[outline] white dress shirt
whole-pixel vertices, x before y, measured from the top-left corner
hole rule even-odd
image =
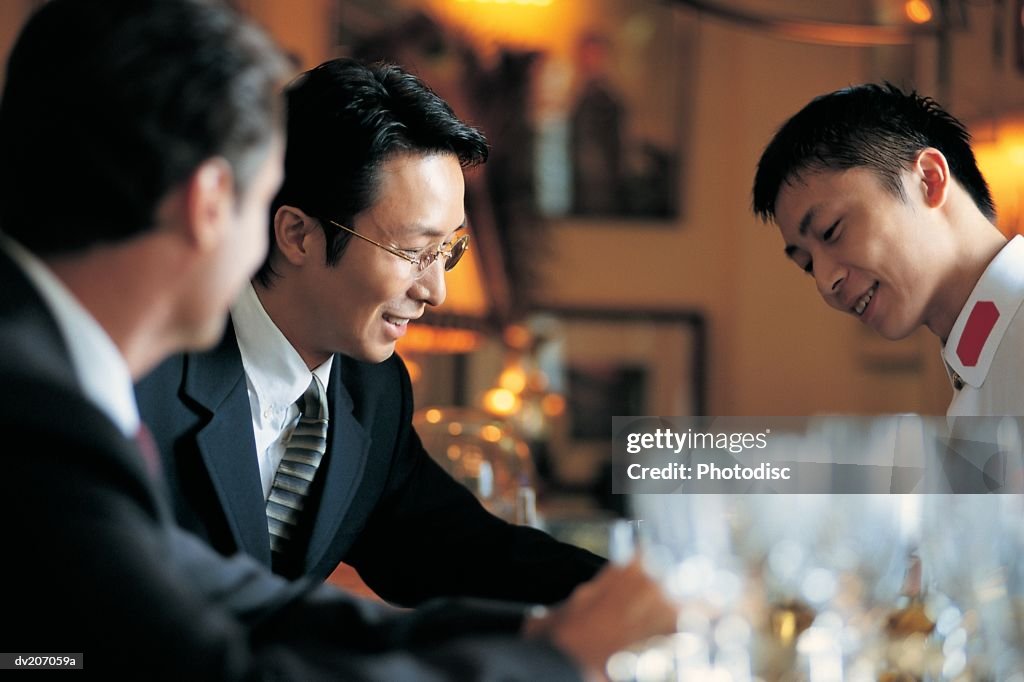
[[[278,466],[285,453],[285,446],[299,418],[297,401],[307,389],[312,379],[311,373],[298,353],[268,315],[253,288],[250,284],[245,288],[231,310],[231,316],[245,373],[258,461],[265,500],[269,495]],[[333,356],[313,371],[327,390],[333,360]]]
[[[67,288],[41,260],[9,237],[0,235],[0,246],[24,272],[36,289],[54,318],[70,354],[74,372],[79,384],[87,398],[106,414],[126,437],[134,438],[139,428],[140,420],[130,372],[122,355],[108,334]]]

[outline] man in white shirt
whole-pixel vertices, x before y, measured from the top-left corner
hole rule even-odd
[[[488,148],[481,133],[458,119],[450,107],[417,78],[392,65],[366,65],[351,59],[334,59],[308,71],[287,88],[289,118],[284,183],[275,201],[270,253],[262,269],[231,310],[232,329],[214,351],[172,358],[137,386],[141,408],[163,452],[177,519],[227,556],[241,549],[285,576],[325,579],[342,560],[354,566],[367,584],[388,601],[411,606],[436,596],[472,596],[548,604],[560,601],[599,570],[604,560],[531,528],[511,525],[493,516],[431,459],[412,427],[413,402],[409,374],[393,349],[409,323],[446,298],[445,272],[457,264],[466,247],[463,167],[484,162]],[[303,471],[311,482],[289,478],[287,483],[309,493],[298,497],[274,487],[281,470],[302,466],[283,457],[300,413],[296,403],[310,385],[312,372],[325,390],[329,425],[322,460]],[[289,528],[289,551],[273,550],[282,521],[277,517],[297,519]]]
[[[775,221],[784,240],[786,256],[812,277],[825,303],[854,316],[886,338],[901,340],[923,324],[940,340],[953,391],[949,416],[1024,416],[1024,312],[1024,237],[1008,240],[994,225],[995,209],[989,189],[975,161],[966,128],[931,99],[888,86],[866,85],[843,89],[814,99],[780,128],[761,156],[753,188],[753,210],[765,221]]]
[[[175,525],[167,509],[157,454],[140,423],[130,381],[181,348],[206,348],[220,337],[228,304],[264,256],[267,207],[281,179],[283,59],[268,39],[221,4],[202,0],[51,0],[28,22],[11,55],[0,110],[0,314],[0,425],[5,433],[0,491],[11,514],[4,525],[8,549],[0,576],[5,614],[12,625],[5,638],[8,652],[69,652],[80,667],[159,679],[365,679],[502,677],[528,679],[598,673],[611,650],[665,627],[670,610],[636,566],[607,572],[558,611],[525,619],[521,607],[446,603],[408,615],[385,611],[332,591],[280,580],[245,557],[227,560]],[[621,616],[635,601],[641,622],[626,625]]]

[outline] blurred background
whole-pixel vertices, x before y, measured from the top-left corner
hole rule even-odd
[[[491,161],[468,176],[467,209],[474,241],[469,261],[449,275],[449,299],[398,346],[414,377],[420,430],[435,452],[484,496],[530,481],[537,490],[608,496],[605,483],[612,415],[766,415],[944,413],[950,392],[935,339],[923,332],[897,344],[883,341],[852,319],[825,308],[810,281],[785,260],[776,228],[760,224],[750,213],[750,187],[757,158],[774,130],[812,97],[853,83],[887,80],[934,97],[970,126],[1007,235],[1024,229],[1024,0],[663,0],[234,0],[235,7],[261,21],[293,57],[298,72],[341,54],[393,60],[414,71],[452,104],[457,114],[482,128],[492,143]],[[0,4],[0,52],[5,58],[21,24],[41,0],[3,0]],[[515,503],[505,498],[503,514],[514,514]]]

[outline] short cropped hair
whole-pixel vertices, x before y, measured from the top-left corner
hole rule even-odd
[[[283,205],[293,206],[320,220],[326,239],[326,264],[336,266],[351,235],[323,224],[330,219],[349,226],[354,217],[376,202],[380,165],[397,155],[407,153],[424,154],[453,154],[464,168],[486,162],[489,147],[482,133],[457,117],[450,106],[418,78],[395,65],[380,62],[368,64],[348,58],[332,59],[299,76],[286,90],[288,121],[284,181],[271,207],[274,212]],[[273,281],[272,257],[276,247],[272,232],[270,253],[256,277],[266,287]]]
[[[944,110],[932,99],[913,92],[905,93],[893,84],[857,85],[815,98],[781,127],[765,149],[758,164],[753,187],[753,212],[767,222],[775,219],[776,201],[783,184],[797,180],[803,172],[863,167],[872,169],[885,188],[899,198],[905,198],[901,177],[920,151],[928,147],[936,148],[946,157],[952,176],[963,186],[983,215],[992,222],[995,218],[995,208],[988,186],[979,169],[970,145],[970,134],[962,123]]]
[[[0,229],[39,255],[77,252],[97,244],[124,241],[155,227],[155,212],[161,200],[208,158],[224,157],[233,169],[236,192],[244,192],[266,154],[273,134],[283,132],[283,100],[280,93],[289,71],[287,63],[266,35],[220,2],[200,0],[51,0],[30,19],[11,52],[0,110]]]

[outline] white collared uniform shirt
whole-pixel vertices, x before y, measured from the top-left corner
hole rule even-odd
[[[957,319],[941,352],[954,390],[954,395],[947,412],[948,417],[973,416],[1024,416],[1024,285],[1024,236],[1015,236],[996,256],[982,275]],[[961,355],[972,361],[971,354],[964,352],[972,343],[963,339],[970,336],[969,320],[972,326],[981,325],[981,329],[972,330],[983,340],[976,362],[965,364]],[[972,322],[971,315],[979,305],[983,306]],[[988,324],[992,317],[996,318],[994,324]],[[997,318],[992,314],[993,309],[998,312]]]

